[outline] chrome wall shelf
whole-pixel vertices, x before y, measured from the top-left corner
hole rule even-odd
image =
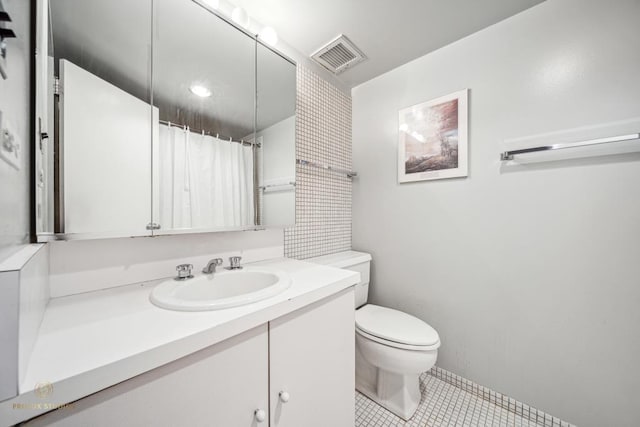
[[[562,143],[528,148],[508,151],[501,153],[500,158],[501,161],[506,161],[513,160],[515,156],[523,155],[532,153],[557,150],[561,150],[571,148],[587,147],[590,146],[636,140],[640,140],[640,133],[632,133],[634,134],[629,134],[590,140],[570,143]]]

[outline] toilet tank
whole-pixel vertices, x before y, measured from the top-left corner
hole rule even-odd
[[[353,271],[359,272],[361,276],[361,281],[355,286],[355,309],[367,303],[369,287],[371,255],[367,253],[354,251],[345,251],[337,253],[313,258],[307,259],[305,261]]]

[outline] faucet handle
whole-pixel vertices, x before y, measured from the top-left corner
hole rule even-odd
[[[178,274],[175,280],[185,280],[191,278],[193,278],[192,272],[193,266],[192,264],[181,264],[176,267],[176,272],[177,270]]]
[[[242,258],[241,256],[232,256],[228,258],[230,263],[229,269],[241,269],[240,262]]]

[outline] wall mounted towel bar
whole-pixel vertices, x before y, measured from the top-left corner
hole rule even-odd
[[[345,175],[349,178],[353,178],[353,177],[357,176],[357,172],[347,170],[333,167],[328,165],[325,165],[300,159],[296,159],[296,163],[300,165],[309,166],[316,168],[324,169],[334,173],[339,174]]]
[[[513,160],[514,156],[538,152],[548,151],[591,146],[612,143],[636,140],[640,140],[640,133],[635,133],[633,134],[621,135],[578,142],[568,143],[563,143],[527,148],[502,152],[499,159],[503,161]]]
[[[295,187],[296,184],[294,180],[289,182],[276,184],[271,184],[265,185],[258,187],[262,190],[273,189],[281,187],[287,187],[291,186]]]

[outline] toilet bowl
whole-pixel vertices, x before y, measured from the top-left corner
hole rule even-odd
[[[423,321],[400,311],[374,305],[368,303],[356,311],[356,389],[382,406],[404,419],[408,420],[415,412],[421,400],[421,394],[419,384],[419,376],[433,367],[437,358],[437,350],[440,345],[439,337],[436,331]]]
[[[437,332],[425,322],[404,312],[371,304],[367,304],[371,255],[353,250],[307,260],[316,263],[357,271],[361,274],[361,282],[356,286],[355,297],[355,316],[356,372],[356,389],[380,405],[407,421],[415,412],[422,398],[419,383],[419,376],[433,367],[437,359],[437,350],[440,345],[440,340]]]

